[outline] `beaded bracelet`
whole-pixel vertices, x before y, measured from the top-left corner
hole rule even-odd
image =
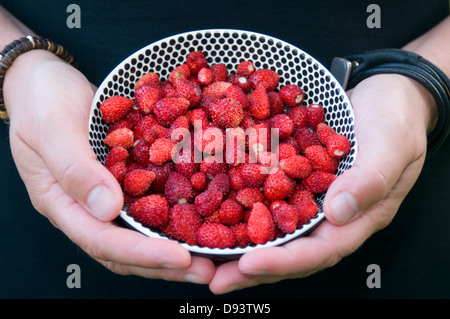
[[[9,124],[9,118],[7,113],[3,96],[3,83],[7,71],[17,57],[22,54],[35,49],[42,49],[53,53],[66,62],[78,69],[78,66],[71,55],[61,46],[49,40],[39,36],[25,36],[27,37],[22,37],[5,46],[3,50],[0,53],[0,117],[5,123]]]

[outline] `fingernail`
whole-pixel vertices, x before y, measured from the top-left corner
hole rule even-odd
[[[114,195],[109,188],[103,185],[99,185],[92,190],[89,194],[87,198],[87,203],[90,209],[92,214],[97,218],[103,221],[107,221],[110,215],[111,217],[111,212],[114,208],[112,199]]]
[[[189,282],[197,284],[206,284],[207,282],[201,277],[195,274],[188,274],[183,278],[188,282]]]
[[[339,224],[343,224],[349,221],[358,211],[358,207],[355,198],[348,192],[344,191],[331,199],[330,203],[332,214],[334,218]]]

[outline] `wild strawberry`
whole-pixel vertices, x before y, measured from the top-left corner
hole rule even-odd
[[[116,163],[111,165],[107,167],[107,168],[120,184],[122,184],[125,176],[127,172],[127,165],[123,162],[118,162]]]
[[[255,72],[255,67],[252,61],[241,61],[236,68],[236,75],[239,76],[249,76]]]
[[[325,114],[324,109],[321,105],[317,104],[311,104],[307,107],[307,111],[306,115],[309,128],[310,126],[314,131],[319,123],[324,123],[325,119]]]
[[[237,192],[236,199],[244,208],[251,209],[255,203],[259,202],[263,202],[264,196],[260,189],[256,187],[245,187],[241,189]]]
[[[337,160],[329,155],[326,148],[320,145],[312,145],[305,150],[305,157],[311,162],[313,170],[325,172],[329,173],[333,173],[336,171],[338,162]]]
[[[166,81],[162,81],[160,85],[162,93],[162,98],[175,98],[179,97],[175,87],[169,80],[164,80]]]
[[[265,180],[267,176],[267,173],[265,169],[261,165],[254,163],[245,163],[240,170],[241,174],[244,184],[250,187],[261,187],[264,183]]]
[[[286,203],[281,204],[276,206],[272,211],[273,219],[278,228],[284,233],[288,234],[294,232],[297,227],[299,216],[297,210],[292,206]]]
[[[175,205],[170,209],[169,218],[169,225],[174,237],[179,240],[183,241],[190,245],[197,245],[196,234],[198,228],[203,224],[203,220],[199,213],[195,210],[195,206],[193,204],[185,203]]]
[[[223,199],[227,198],[228,195],[230,191],[230,186],[229,177],[224,173],[220,173],[216,175],[215,175],[208,185],[206,190],[216,190],[222,192],[223,196]]]
[[[207,175],[203,172],[196,172],[191,176],[190,180],[192,185],[192,188],[196,191],[200,192],[202,191],[206,188],[208,184],[208,180]]]
[[[292,120],[285,114],[277,114],[271,118],[269,122],[270,128],[277,129],[278,129],[279,139],[285,139],[292,135],[292,134],[294,130],[294,124]]]
[[[173,122],[169,128],[168,134],[169,134],[171,140],[177,143],[183,140],[184,137],[190,135],[189,129],[190,127],[189,121],[187,117],[183,115],[179,117]]]
[[[217,63],[210,66],[210,69],[213,75],[213,82],[215,82],[226,81],[228,73],[228,70],[225,64],[221,63]]]
[[[297,212],[298,216],[298,222],[297,227],[299,227],[306,223],[312,218],[315,216],[318,211],[318,207],[317,203],[313,200],[307,199],[305,199],[298,202],[294,206]]]
[[[127,128],[120,128],[113,131],[107,135],[104,139],[104,143],[108,146],[112,148],[113,147],[122,147],[126,149],[130,148],[133,144],[134,140],[134,136],[133,131]]]
[[[202,89],[202,93],[203,97],[218,98],[216,99],[224,98],[226,97],[226,93],[228,88],[233,84],[225,81],[216,81],[218,82],[213,82]]]
[[[243,208],[235,199],[229,198],[225,200],[220,204],[219,214],[219,218],[222,223],[229,226],[234,225],[238,223],[242,220],[243,216],[244,209]]]
[[[135,139],[142,138],[147,142],[151,144],[157,138],[157,134],[153,128],[154,125],[158,124],[158,122],[153,114],[149,114],[141,118],[136,124],[134,130],[134,135]]]
[[[317,194],[325,192],[329,187],[333,181],[337,178],[335,174],[326,172],[316,171],[317,172],[312,172],[308,177],[302,180],[302,184],[304,188],[314,194]]]
[[[243,110],[244,109],[248,109],[250,105],[250,102],[247,96],[244,92],[240,87],[235,85],[231,85],[226,91],[226,95],[228,99],[229,98],[236,100],[241,104]]]
[[[322,145],[326,146],[326,142],[327,143],[329,137],[336,134],[336,131],[331,127],[325,123],[319,123],[316,128],[316,133]]]
[[[299,127],[294,134],[294,137],[299,147],[299,152],[300,152],[304,153],[308,147],[315,145],[321,145],[320,141],[315,131],[312,130],[306,127]]]
[[[294,147],[290,144],[284,143],[280,143],[278,147],[278,156],[280,161],[283,159],[288,158],[292,156],[296,155],[296,151]]]
[[[312,164],[308,159],[303,156],[299,155],[295,155],[281,160],[280,159],[279,166],[290,178],[298,179],[302,179],[307,177],[311,173],[312,169]]]
[[[188,100],[190,104],[189,105],[191,108],[198,105],[200,103],[202,96],[202,92],[200,88],[187,79],[180,78],[175,80],[174,81],[174,85],[178,94],[179,97],[184,98]]]
[[[165,184],[165,195],[170,205],[172,206],[178,203],[192,202],[194,195],[193,189],[191,184],[188,178],[178,172],[169,172],[169,175]]]
[[[258,85],[255,89],[251,95],[250,100],[250,108],[253,118],[258,119],[265,119],[269,116],[270,112],[270,104],[268,96],[264,85]]]
[[[186,63],[189,67],[191,75],[197,75],[202,68],[207,68],[208,64],[206,57],[202,51],[194,51],[189,53],[186,57]]]
[[[268,92],[273,91],[277,88],[279,81],[279,74],[274,71],[270,69],[257,69],[249,78],[249,79],[252,85],[255,90],[257,88],[258,84],[262,84],[266,91]]]
[[[149,154],[150,152],[150,162],[157,164],[161,164],[166,162],[172,159],[172,157],[175,153],[176,147],[176,143],[169,139],[165,138],[158,138],[150,147]]]
[[[133,129],[141,119],[145,116],[136,105],[135,105],[126,116],[123,120],[125,120],[129,121],[131,125],[131,129]]]
[[[235,239],[233,231],[227,226],[222,224],[210,223],[205,223],[198,228],[196,236],[198,245],[202,247],[215,248],[221,248],[221,249],[233,247],[235,243]]]
[[[224,146],[224,138],[222,130],[218,128],[213,125],[203,126],[199,127],[194,130],[194,146],[199,153],[209,154],[213,155],[222,153]]]
[[[219,214],[219,210],[216,210],[210,215],[203,218],[203,223],[214,223],[221,224],[222,222],[220,221]]]
[[[172,173],[173,169],[173,163],[174,162],[170,161],[163,164],[155,164],[150,162],[145,169],[155,172],[156,176],[156,177],[151,186],[151,190],[157,193],[163,193],[165,190],[165,185],[171,171]]]
[[[192,175],[200,170],[200,163],[196,162],[195,159],[196,156],[194,148],[188,149],[190,148],[181,148],[176,154],[173,158],[175,170],[179,172],[185,176],[190,179]]]
[[[238,247],[242,248],[246,247],[251,244],[251,241],[248,235],[247,228],[247,224],[243,222],[240,222],[240,223],[230,226],[230,228],[233,232],[236,240],[235,246]]]
[[[351,148],[351,144],[349,140],[343,135],[339,134],[335,134],[328,138],[326,145],[326,149],[327,149],[329,155],[334,158],[339,159],[344,157],[350,152]]]
[[[138,169],[130,172],[126,174],[123,183],[123,188],[125,192],[133,196],[138,196],[144,194],[150,187],[152,183],[155,179],[156,175],[154,172],[142,169]]]
[[[212,120],[214,124],[222,128],[237,127],[243,119],[243,111],[242,106],[237,100],[230,98],[224,98],[218,100],[211,105],[210,110],[210,115]]]
[[[113,147],[106,156],[105,159],[105,167],[109,167],[113,165],[118,162],[126,162],[129,156],[129,154],[128,150],[120,146],[118,147]]]
[[[271,91],[267,93],[269,99],[270,111],[270,115],[273,116],[278,114],[282,114],[284,112],[284,108],[285,106],[283,101],[279,93],[275,91]]]
[[[286,105],[291,106],[296,106],[302,103],[305,96],[305,94],[301,87],[296,84],[290,84],[284,86],[280,88],[279,93],[282,99]]]
[[[295,186],[295,182],[286,175],[282,170],[278,168],[274,168],[267,177],[264,184],[263,189],[264,194],[267,199],[271,201],[284,199],[290,196],[293,191]]]
[[[133,123],[127,118],[123,118],[116,122],[111,124],[108,128],[106,132],[107,135],[114,131],[115,130],[121,128],[127,128],[131,130],[133,130]]]
[[[182,64],[177,66],[170,72],[169,76],[169,80],[172,85],[175,85],[175,81],[178,79],[182,78],[183,79],[187,79],[191,76],[191,72],[189,66],[186,64]]]
[[[231,190],[236,191],[238,191],[243,188],[245,184],[243,179],[242,174],[240,170],[237,170],[230,173],[229,174],[229,178],[230,186]]]
[[[256,160],[261,152],[271,151],[271,134],[269,126],[266,124],[258,124],[246,130],[246,132],[248,135],[248,150],[249,155],[253,156]]]
[[[156,124],[152,126],[151,129],[152,134],[157,138],[155,139],[162,138],[171,139],[170,133],[169,132],[169,128],[163,126],[159,124]]]
[[[189,124],[195,128],[198,128],[202,126],[204,127],[208,126],[209,122],[208,116],[204,110],[197,108],[199,109],[194,109],[190,111]]]
[[[296,106],[289,109],[286,114],[290,117],[294,124],[295,128],[297,128],[306,127],[308,124],[306,115],[307,111],[305,106]]]
[[[237,86],[239,87],[246,93],[250,92],[251,88],[252,90],[252,85],[246,76],[235,76],[231,81],[232,84]]]
[[[264,244],[274,238],[276,226],[273,220],[272,214],[266,206],[259,202],[254,204],[247,222],[247,230],[249,237],[253,243],[258,244]]]
[[[150,153],[149,155],[150,145],[141,137],[134,142],[134,143],[130,151],[132,159],[137,163],[142,166],[147,166],[150,160]]]
[[[223,196],[222,192],[215,190],[207,190],[195,197],[194,203],[197,211],[200,215],[204,216],[208,216],[218,209],[222,202]]]
[[[185,114],[188,109],[190,104],[189,100],[182,98],[162,98],[154,105],[153,110],[154,115],[155,114],[156,118],[160,124],[167,127],[171,125],[175,119],[176,119],[180,116]]]
[[[288,198],[287,203],[291,205],[296,205],[296,204],[305,200],[310,200],[314,201],[315,199],[315,195],[309,191],[301,187],[293,191],[295,192]],[[301,186],[301,184],[299,184],[296,186],[300,185]]]
[[[143,197],[137,201],[129,207],[129,215],[139,222],[146,226],[152,227],[156,227],[161,225],[167,223],[169,218],[169,208],[167,200],[163,196],[154,194],[147,196]]]
[[[105,101],[101,103],[99,109],[102,115],[104,121],[109,124],[114,123],[125,117],[129,113],[133,107],[134,103],[132,99],[125,97],[116,95],[114,96],[108,97]]]
[[[143,85],[147,84],[159,86],[160,82],[159,76],[157,73],[153,72],[148,72],[139,78],[136,82],[134,86],[134,90],[136,91],[137,90]]]
[[[135,91],[134,95],[134,99],[136,104],[143,114],[147,114],[151,113],[155,104],[162,96],[162,91],[160,87],[155,85],[147,84],[141,86]]]
[[[201,171],[208,175],[213,177],[217,175],[217,174],[226,173],[228,168],[227,169],[227,164],[220,160],[215,156],[210,155],[204,158],[200,166],[200,171]]]

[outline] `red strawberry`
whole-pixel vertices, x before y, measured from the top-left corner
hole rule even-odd
[[[251,241],[248,235],[247,228],[247,224],[243,222],[240,222],[240,223],[230,226],[230,228],[233,232],[236,240],[235,246],[238,247],[243,248],[251,244]]]
[[[218,173],[220,174],[215,175],[213,179],[210,182],[207,188],[207,190],[216,190],[222,192],[224,200],[227,197],[230,191],[230,184],[229,177],[224,173]]]
[[[153,110],[154,115],[155,114],[156,118],[160,124],[167,127],[171,125],[175,119],[176,119],[180,116],[184,115],[188,109],[190,104],[189,100],[182,98],[162,98],[154,105]]]
[[[272,211],[273,219],[278,228],[284,233],[290,233],[294,232],[297,227],[299,215],[296,209],[292,206],[286,203],[282,203],[276,206]]]
[[[260,165],[256,163],[245,163],[240,170],[242,178],[243,181],[246,186],[253,187],[261,187],[264,183],[265,180],[267,176],[267,173],[265,169]]]
[[[134,106],[123,120],[126,120],[130,122],[131,126],[131,128],[134,128],[141,119],[145,116],[140,110],[137,106]]]
[[[306,223],[312,218],[315,216],[318,211],[318,207],[317,203],[313,200],[309,199],[305,199],[300,201],[295,204],[295,208],[297,212],[298,216],[298,222],[297,227],[299,227]]]
[[[187,79],[179,78],[174,81],[174,85],[178,94],[179,98],[184,98],[188,100],[190,104],[189,107],[193,107],[198,105],[200,103],[202,96],[202,92],[200,88]]]
[[[292,135],[292,134],[294,130],[294,124],[292,120],[285,114],[277,114],[271,118],[269,122],[270,128],[276,129],[280,130],[278,132],[280,140],[281,139],[285,139]]]
[[[221,249],[233,247],[235,243],[235,239],[233,231],[227,226],[222,224],[212,223],[205,223],[198,228],[196,236],[198,245],[202,247],[217,248],[221,248]]]
[[[190,125],[194,127],[194,128],[198,128],[202,126],[204,127],[208,126],[209,122],[209,120],[206,112],[202,109],[194,109],[190,111],[189,121]]]
[[[185,203],[174,205],[170,210],[169,219],[170,217],[169,225],[174,237],[179,240],[183,241],[190,245],[197,245],[196,236],[196,232],[203,222],[202,218],[195,209],[195,207],[193,204]]]
[[[309,200],[314,201],[315,199],[315,195],[309,191],[304,189],[302,188],[304,187],[299,187],[301,188],[295,190],[293,194],[289,197],[287,203],[291,205],[295,205],[305,200]],[[299,184],[296,186],[300,185],[301,186],[301,184]]]
[[[227,80],[228,70],[225,64],[221,63],[219,63],[210,66],[210,69],[213,75],[213,82],[225,81]]]
[[[291,179],[280,169],[276,166],[270,173],[267,177],[264,184],[263,189],[264,194],[267,199],[271,201],[284,199],[290,196],[293,191],[295,186],[295,182]]]
[[[245,187],[241,189],[240,189],[236,195],[236,199],[242,206],[246,208],[251,209],[255,203],[264,201],[264,196],[260,189],[256,187]]]
[[[126,162],[129,156],[128,150],[120,146],[116,147],[113,147],[106,156],[105,159],[105,167],[109,167],[113,165],[118,162]]]
[[[194,203],[197,211],[200,215],[205,216],[209,216],[220,207],[223,197],[222,192],[215,190],[207,190],[195,197]]]
[[[237,86],[239,87],[246,93],[250,92],[250,91],[252,88],[251,82],[247,79],[249,78],[245,76],[235,76],[231,81],[232,84]]]
[[[307,114],[306,107],[304,106],[296,106],[289,109],[286,114],[291,118],[294,124],[295,128],[298,128],[305,127],[308,125],[306,112]]]
[[[227,169],[227,164],[222,161],[224,160],[219,159],[215,156],[210,155],[204,158],[200,166],[200,171],[201,171],[208,175],[213,177],[217,175],[217,174],[226,173],[228,168]]]
[[[188,54],[186,58],[186,63],[189,67],[191,75],[197,75],[202,68],[206,68],[208,65],[207,59],[202,51],[193,51]]]
[[[284,143],[280,143],[278,147],[278,154],[280,162],[283,159],[296,155],[296,151],[294,147],[290,144]]]
[[[326,149],[327,149],[329,155],[335,158],[339,159],[344,157],[350,152],[351,148],[351,144],[349,140],[343,135],[339,134],[335,134],[328,138],[326,145]]]
[[[277,88],[279,81],[279,75],[275,71],[268,69],[259,69],[254,72],[249,78],[250,81],[252,85],[255,90],[257,88],[258,84],[262,84],[264,88],[265,88],[267,92],[273,91]]]
[[[159,76],[157,73],[151,72],[149,72],[140,77],[136,83],[135,82],[134,89],[135,91],[139,89],[142,85],[148,84],[155,85],[159,86],[160,82]]]
[[[185,137],[190,136],[190,134],[189,130],[190,126],[188,118],[185,116],[180,116],[172,123],[168,131],[171,140],[177,143],[182,141]]]
[[[207,86],[202,89],[202,93],[203,97],[208,97],[220,99],[221,98],[225,98],[227,90],[232,84],[228,82],[224,81],[216,81],[218,82],[213,82]]]
[[[141,86],[135,90],[134,97],[135,102],[138,107],[142,113],[147,114],[151,113],[155,104],[162,96],[162,91],[160,87],[155,85],[147,84]]]
[[[212,71],[208,68],[206,67],[204,67],[198,72],[197,79],[202,86],[206,86],[212,83],[213,77]]]
[[[183,79],[187,79],[191,76],[191,72],[189,66],[186,64],[182,64],[177,66],[170,72],[169,76],[169,80],[172,85],[175,85],[175,81],[178,79],[182,78]]]
[[[167,200],[163,196],[154,194],[147,196],[143,197],[130,206],[129,211],[129,215],[139,222],[146,226],[152,227],[156,227],[164,224],[168,222],[169,216],[169,208]]]
[[[200,163],[195,161],[196,154],[194,149],[185,148],[181,148],[179,152],[173,158],[175,170],[179,172],[185,176],[190,179],[192,175],[200,170]]]
[[[131,130],[133,130],[133,124],[127,117],[109,125],[109,126],[106,132],[107,135],[115,130],[119,128],[127,128]]]
[[[229,174],[229,178],[230,186],[231,190],[236,191],[238,191],[244,187],[244,181],[241,173],[240,170],[237,170],[230,173]]]
[[[165,185],[171,171],[172,173],[173,169],[173,162],[170,161],[163,164],[159,164],[149,163],[146,168],[148,170],[155,172],[156,176],[156,177],[151,186],[151,190],[158,193],[163,193],[165,190]]]
[[[269,241],[273,239],[275,235],[275,231],[276,227],[271,213],[267,207],[259,202],[254,204],[247,222],[247,229],[249,237],[253,243],[258,244],[264,244]]]
[[[178,94],[174,85],[168,80],[164,80],[166,81],[162,81],[160,85],[162,92],[162,97],[165,98],[174,98],[178,97]]]
[[[307,159],[311,162],[313,170],[317,171],[321,171],[329,173],[333,173],[336,171],[338,162],[337,160],[329,155],[327,149],[320,145],[313,145],[308,147],[305,151],[305,155]]]
[[[285,173],[285,174],[291,178],[298,179],[302,179],[307,177],[311,173],[312,169],[312,165],[310,161],[306,158],[300,155],[295,155],[281,160],[280,159],[279,166]]]
[[[230,198],[228,198],[220,204],[219,214],[219,218],[221,222],[222,223],[229,226],[234,225],[238,223],[243,219],[244,211],[243,207],[234,199]]]
[[[239,76],[244,76],[248,77],[249,76],[255,72],[255,67],[252,61],[241,61],[236,68],[236,75]]]
[[[199,127],[194,130],[194,146],[199,153],[209,154],[213,155],[222,153],[224,145],[224,138],[222,130],[218,128],[213,125],[203,126]]]
[[[321,105],[317,104],[311,104],[306,108],[307,112],[306,116],[307,118],[308,126],[315,130],[318,124],[320,123],[324,123],[325,119],[325,114],[324,109]]]
[[[208,184],[208,180],[207,175],[203,172],[195,172],[191,177],[190,179],[192,186],[194,190],[200,192],[204,190],[207,186]]]
[[[147,142],[151,144],[157,138],[157,134],[153,128],[154,125],[158,124],[158,122],[153,114],[149,114],[141,118],[136,124],[134,129],[134,133],[135,139],[142,138]]]
[[[265,119],[269,116],[270,112],[270,104],[268,96],[264,85],[258,85],[255,89],[251,95],[250,100],[250,108],[253,118],[258,119]]]
[[[174,155],[176,148],[176,143],[169,139],[165,138],[158,138],[150,147],[149,154],[150,152],[150,162],[157,164],[161,164],[166,162],[172,159],[173,154]]]
[[[118,162],[108,167],[107,168],[120,184],[122,184],[125,176],[127,172],[127,167],[125,163],[123,162]]]
[[[315,145],[321,145],[320,141],[315,131],[313,131],[310,129],[306,127],[301,127],[297,129],[298,130],[294,133],[294,137],[299,147],[299,152],[300,152],[304,153],[308,147]]]
[[[105,101],[101,103],[99,109],[102,115],[103,120],[109,124],[114,123],[125,117],[131,110],[133,108],[134,104],[133,100],[129,98],[116,95],[114,96],[108,97]]]
[[[336,134],[335,130],[331,127],[325,123],[319,123],[316,128],[316,133],[322,145],[326,146],[327,141],[329,137]]]
[[[250,105],[250,102],[247,96],[244,92],[240,87],[235,85],[231,85],[226,91],[226,95],[228,99],[229,98],[236,100],[241,104],[243,110],[244,109],[248,109]]]
[[[131,155],[133,160],[137,163],[142,166],[147,166],[150,160],[150,153],[149,155],[150,145],[141,137],[134,142],[134,143],[131,149]]]
[[[143,195],[150,187],[152,183],[155,179],[156,175],[154,172],[142,169],[136,169],[126,174],[123,183],[123,187],[124,191],[130,195],[135,196]]]
[[[316,172],[312,172],[306,179],[302,180],[302,184],[304,188],[314,194],[317,194],[325,192],[329,187],[333,181],[337,178],[335,174],[318,171]]]
[[[295,84],[290,84],[284,86],[280,88],[279,93],[282,99],[286,105],[291,106],[296,106],[302,103],[305,96],[305,94],[301,87]]]
[[[269,126],[265,124],[258,124],[246,130],[246,132],[248,135],[248,144],[249,154],[255,158],[258,158],[258,155],[262,152],[266,152],[271,150],[271,134]]]
[[[134,136],[133,131],[127,128],[120,128],[113,131],[107,135],[104,139],[104,143],[108,146],[112,148],[113,147],[122,147],[126,149],[130,148],[133,144],[134,140]]]
[[[171,206],[172,206],[178,203],[192,202],[194,197],[194,193],[190,182],[188,178],[178,172],[170,172],[167,180],[165,184],[165,196]]]
[[[285,106],[283,101],[279,93],[275,91],[271,91],[267,93],[269,99],[270,111],[270,115],[273,116],[278,114],[282,114],[284,112],[284,108]]]
[[[222,128],[233,128],[239,125],[243,118],[243,111],[242,106],[237,100],[230,98],[224,98],[213,102],[209,110],[211,118],[214,124]]]

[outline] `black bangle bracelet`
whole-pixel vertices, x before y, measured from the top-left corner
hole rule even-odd
[[[73,58],[62,46],[43,38],[39,36],[27,36],[16,40],[5,46],[3,50],[0,53],[0,118],[8,124],[9,122],[9,118],[6,109],[3,97],[3,82],[7,71],[14,61],[18,56],[26,52],[36,49],[42,49],[51,52],[59,57],[66,62],[77,68],[78,67]]]
[[[380,74],[400,74],[406,76],[415,80],[422,84],[432,95],[435,99],[438,111],[438,117],[436,125],[432,132],[428,136],[428,141],[427,150],[428,154],[434,154],[442,145],[450,133],[450,80],[442,71],[430,62],[419,55],[412,52],[399,49],[382,49],[356,54],[349,55],[343,58],[337,58],[333,60],[332,71],[340,73],[341,82],[348,90],[354,87],[361,81],[373,75]]]

